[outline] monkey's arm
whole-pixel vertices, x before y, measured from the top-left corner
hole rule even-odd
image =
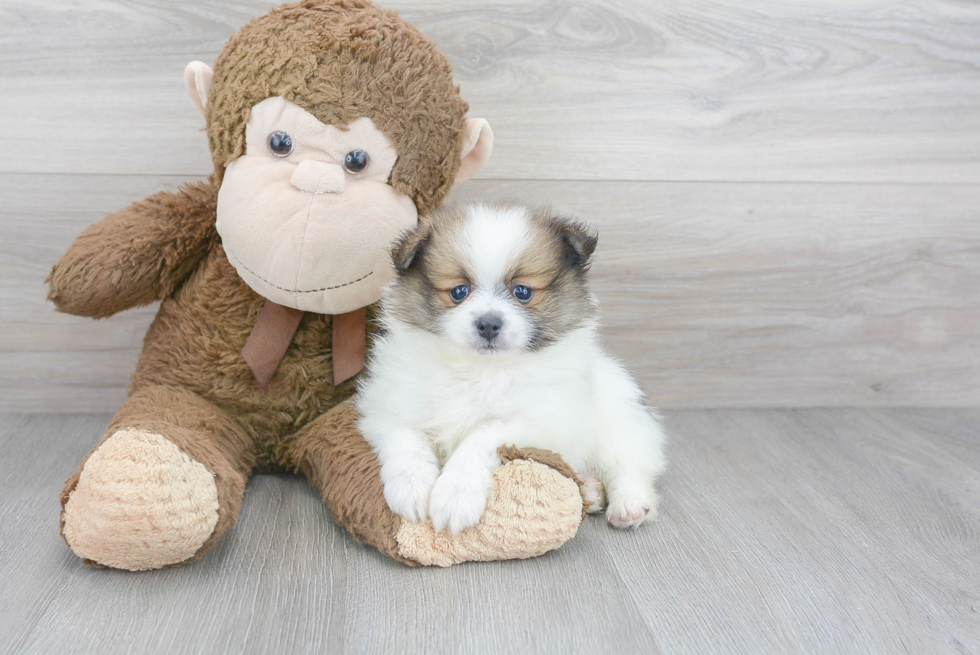
[[[214,226],[217,202],[217,189],[211,180],[182,186],[177,193],[160,192],[108,216],[85,230],[61,257],[46,280],[50,285],[48,297],[62,313],[101,318],[166,297],[174,291],[218,239]]]

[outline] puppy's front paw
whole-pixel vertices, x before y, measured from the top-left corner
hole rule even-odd
[[[490,472],[469,474],[444,470],[443,474],[438,479],[432,489],[429,505],[429,514],[435,529],[439,531],[448,528],[451,533],[456,534],[479,523],[485,509],[491,480]]]
[[[615,528],[622,529],[637,527],[645,521],[653,521],[657,515],[657,497],[652,494],[645,499],[638,496],[624,496],[611,500],[606,510],[606,517],[609,523]]]
[[[413,458],[406,460],[389,463],[382,467],[380,475],[383,485],[385,498],[391,510],[400,517],[412,521],[426,520],[430,494],[439,474],[439,468],[433,456],[431,461]]]

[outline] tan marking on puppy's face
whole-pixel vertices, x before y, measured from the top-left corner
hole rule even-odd
[[[534,318],[535,330],[531,341],[539,348],[553,342],[595,313],[587,285],[586,275],[597,240],[593,229],[558,216],[548,207],[532,209],[528,222],[530,235],[529,243],[514,266],[512,290],[516,284],[524,284],[533,290],[531,300],[523,304]]]
[[[387,305],[398,318],[417,327],[449,337],[480,352],[496,352],[510,349],[533,350],[549,345],[594,313],[584,276],[596,240],[587,229],[556,216],[548,209],[530,210],[515,204],[474,204],[450,206],[423,219],[423,227],[405,237],[395,250],[395,260],[402,262],[399,278]],[[487,343],[474,336],[476,323],[489,315],[502,320],[501,338]],[[470,293],[459,302],[453,300],[450,291],[463,284]],[[526,285],[531,291],[531,297],[523,303],[514,288]]]
[[[426,227],[429,236],[416,253],[417,260],[413,262],[424,274],[429,286],[438,292],[438,297],[448,309],[458,304],[450,296],[450,291],[460,285],[472,285],[470,274],[465,265],[463,259],[464,250],[462,246],[462,227],[465,221],[465,213],[460,206],[452,206],[441,212]]]
[[[561,246],[547,223],[537,219],[539,210],[530,216],[529,227],[529,239],[527,245],[513,264],[507,276],[507,285],[512,292],[520,284],[532,289],[532,295],[529,301],[521,304],[525,307],[534,307],[554,291],[552,287],[566,266]]]
[[[394,290],[389,296],[388,303],[393,312],[407,323],[429,330],[441,313],[458,305],[449,297],[449,291],[459,285],[469,283],[466,271],[459,256],[461,237],[461,227],[466,218],[464,208],[459,205],[451,205],[423,218],[415,230],[405,233],[393,248],[392,255],[399,278]]]
[[[509,287],[513,295],[518,286],[525,286],[531,289],[532,295],[528,301],[520,303],[526,307],[533,307],[537,305],[548,292],[550,287],[551,281],[543,277],[527,276],[519,274],[512,279]]]

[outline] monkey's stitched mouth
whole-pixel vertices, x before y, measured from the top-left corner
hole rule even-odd
[[[226,247],[225,251],[227,255],[243,268],[258,279],[279,290],[291,293],[313,293],[337,289],[351,285],[361,281],[372,275],[374,270],[354,280],[336,285],[306,290],[291,289],[280,286],[266,279],[245,265]]]

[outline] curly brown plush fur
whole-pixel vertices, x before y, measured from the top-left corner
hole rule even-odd
[[[218,243],[215,221],[218,187],[211,180],[183,186],[178,193],[161,192],[114,213],[86,229],[63,255],[46,280],[50,285],[48,297],[61,312],[95,318],[102,318],[170,296]]]

